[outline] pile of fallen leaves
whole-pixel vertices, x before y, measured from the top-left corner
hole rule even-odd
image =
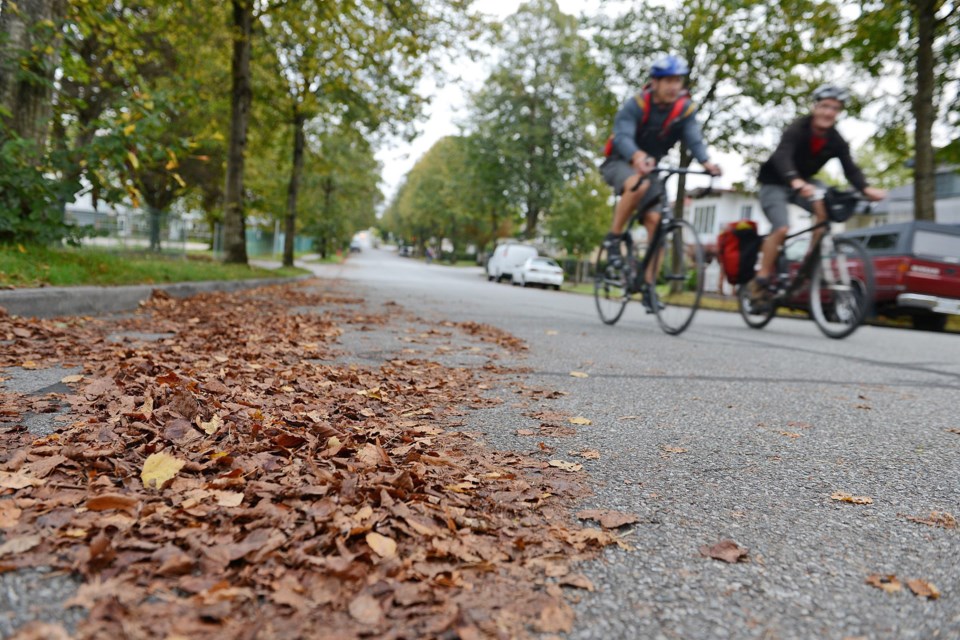
[[[89,611],[78,637],[188,638],[512,637],[569,630],[574,617],[562,584],[592,589],[587,579],[571,573],[570,564],[619,539],[606,530],[573,526],[568,507],[581,488],[566,473],[541,461],[484,449],[468,434],[445,428],[459,408],[489,403],[477,393],[497,371],[450,368],[424,359],[396,359],[374,369],[330,364],[342,324],[388,321],[353,308],[358,301],[317,293],[302,285],[176,299],[156,294],[133,318],[36,320],[0,316],[1,367],[83,366],[83,374],[67,378],[73,395],[33,397],[2,393],[3,422],[15,422],[28,411],[53,411],[61,399],[70,405],[61,429],[37,440],[19,425],[0,433],[0,572],[44,566],[73,572],[83,582],[70,604]],[[119,331],[170,333],[154,342],[110,342],[108,336]],[[516,340],[472,324],[464,330],[509,349],[523,348]]]

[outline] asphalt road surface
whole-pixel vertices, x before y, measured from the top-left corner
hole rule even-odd
[[[592,420],[575,438],[545,439],[562,458],[583,463],[595,493],[582,507],[629,511],[641,519],[625,536],[633,551],[608,550],[601,559],[580,568],[597,587],[577,604],[578,621],[569,638],[959,638],[960,630],[960,528],[919,523],[934,511],[960,517],[960,337],[865,326],[843,342],[825,338],[811,321],[776,318],[764,331],[749,330],[737,314],[699,311],[691,329],[678,338],[665,335],[638,304],[631,304],[617,326],[607,327],[598,320],[591,297],[488,283],[480,269],[444,267],[368,248],[342,265],[314,267],[319,276],[343,279],[372,302],[394,300],[426,318],[484,322],[524,339],[531,349],[515,363],[531,369],[525,383],[568,392],[548,407]],[[490,446],[530,451],[539,439],[517,437],[516,430],[533,424],[509,401],[496,408],[473,413],[468,428],[485,432]],[[748,550],[748,561],[730,564],[702,556],[699,548],[728,539]],[[907,586],[908,580],[928,580],[942,593],[936,600],[915,596]],[[890,594],[865,582],[870,575],[895,575],[903,588]],[[853,504],[830,499],[836,491],[872,498],[872,504]],[[599,450],[599,460],[582,460],[566,454],[588,448]],[[571,377],[570,371],[586,372],[589,378]],[[516,397],[510,389],[501,389],[504,398]]]

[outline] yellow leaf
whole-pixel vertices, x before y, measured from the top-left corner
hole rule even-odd
[[[577,425],[592,425],[592,420],[582,417],[573,417],[568,419],[569,423]]]
[[[202,421],[198,416],[196,419],[197,425],[208,435],[212,435],[218,431],[219,429],[223,427],[223,421],[218,414],[214,414],[210,421]]]
[[[833,500],[855,504],[873,504],[873,499],[866,496],[854,496],[845,492],[835,492],[831,497]]]
[[[212,454],[209,456],[211,460],[215,460],[226,457],[229,455],[227,452],[225,452],[219,451],[221,452],[216,452]]]
[[[23,245],[22,244],[18,244],[17,247],[19,252],[23,254],[27,253],[27,251]]]
[[[559,335],[559,332],[555,330],[546,330],[545,334],[551,336]]]
[[[572,377],[579,378],[588,378],[589,374],[583,372],[577,371],[571,371],[569,375]]]
[[[165,169],[169,171],[178,168],[179,164],[176,156],[173,151],[167,150],[168,156],[170,158],[168,162],[165,166]]]
[[[123,133],[128,136],[132,134],[136,129],[136,124],[129,124],[123,128]]]
[[[84,379],[84,375],[71,375],[65,377],[60,380],[61,383],[68,384],[80,382]]]
[[[127,157],[130,163],[134,170],[139,169],[139,161],[136,155],[132,152],[128,152]]]
[[[187,184],[186,183],[178,173],[172,173],[172,175],[174,179],[181,187],[182,188],[186,188]]]
[[[396,556],[397,544],[393,539],[374,532],[368,532],[365,537],[367,543],[375,553],[381,557],[390,558]]]
[[[36,362],[31,360],[27,360],[20,365],[22,369],[27,369],[31,370],[40,368]]]
[[[186,462],[162,452],[152,454],[145,460],[141,475],[141,480],[146,488],[154,488],[161,489],[164,485],[175,477]]]

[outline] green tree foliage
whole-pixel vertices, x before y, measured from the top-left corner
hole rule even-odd
[[[922,220],[934,220],[935,168],[935,149],[958,137],[960,105],[956,98],[960,80],[960,3],[943,0],[897,0],[884,2],[870,1],[852,3],[858,10],[850,23],[848,46],[856,66],[875,78],[886,81],[878,83],[878,93],[885,107],[879,114],[880,142],[889,153],[906,156],[910,149],[902,143],[898,131],[908,128],[913,130],[915,217]],[[947,135],[934,137],[937,126]],[[945,104],[945,98],[953,96],[953,104]]]
[[[610,188],[602,179],[598,172],[588,172],[578,178],[565,183],[558,193],[555,204],[548,219],[548,230],[553,239],[570,255],[578,258],[578,262],[591,253],[601,242],[609,226],[612,208],[610,201]]]
[[[471,132],[489,151],[484,159],[488,164],[482,174],[489,177],[496,174],[508,203],[522,211],[525,221],[524,235],[530,239],[536,235],[541,216],[550,211],[556,194],[566,181],[592,170],[604,133],[597,124],[611,115],[610,102],[601,71],[591,59],[588,42],[578,35],[576,19],[561,12],[555,0],[532,0],[521,6],[516,14],[507,19],[499,45],[503,55],[481,90],[472,97]]]

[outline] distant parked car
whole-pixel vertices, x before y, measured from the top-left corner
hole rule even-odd
[[[524,264],[527,259],[538,255],[537,249],[531,245],[515,242],[507,242],[498,245],[488,260],[486,268],[488,280],[500,282],[505,279],[513,279],[515,272]]]
[[[399,247],[398,251],[398,255],[404,257],[408,257],[412,256],[412,246],[408,245],[404,245]]]
[[[875,311],[888,316],[909,315],[915,329],[943,331],[949,315],[960,315],[960,226],[921,221],[914,221],[853,230],[838,235],[858,240],[873,258],[876,285]]]
[[[362,251],[362,247],[360,241],[356,239],[352,239],[350,243],[349,248],[349,253],[359,253]]]
[[[564,279],[564,272],[554,259],[543,257],[533,257],[527,259],[523,264],[513,275],[513,284],[524,287],[535,284],[545,288],[551,287],[558,291]]]

